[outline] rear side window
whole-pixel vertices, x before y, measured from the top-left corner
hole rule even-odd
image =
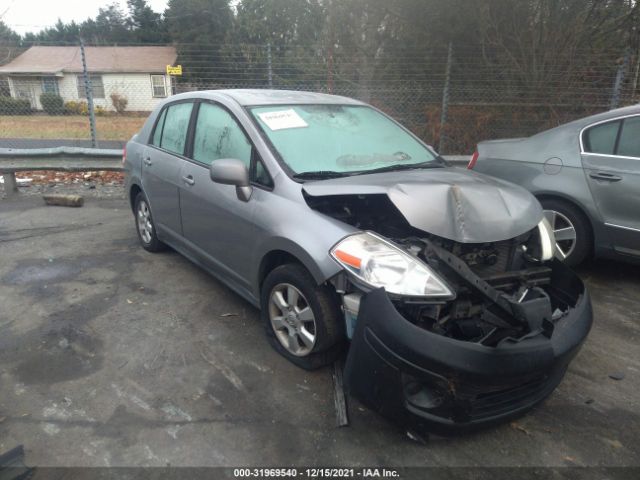
[[[624,120],[618,143],[616,154],[621,156],[640,157],[640,117],[632,117]]]
[[[585,152],[609,155],[613,155],[615,151],[617,137],[621,121],[615,121],[613,122],[607,123],[595,126],[587,130],[583,136]]]
[[[242,160],[250,169],[252,146],[243,131],[232,116],[224,108],[208,103],[201,103],[199,108],[193,147],[193,159],[208,165],[219,159],[230,158]]]
[[[153,144],[157,145],[166,150],[180,155],[184,154],[188,129],[193,103],[178,103],[168,107],[162,115],[154,132]],[[161,132],[158,133],[158,128],[162,122]],[[156,138],[158,134],[159,138]]]
[[[154,131],[154,132],[151,144],[156,146],[160,146],[161,137],[165,119],[166,117],[167,109],[164,109],[161,113],[160,117],[157,122]]]

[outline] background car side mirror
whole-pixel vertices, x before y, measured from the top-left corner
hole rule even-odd
[[[210,169],[210,176],[213,182],[228,185],[234,185],[236,188],[236,192],[239,199],[246,202],[250,199],[252,191],[249,180],[249,173],[245,163],[237,159],[219,159],[212,163]]]

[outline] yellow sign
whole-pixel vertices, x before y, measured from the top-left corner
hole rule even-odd
[[[182,75],[182,66],[180,65],[175,66],[167,65],[166,67],[166,71],[167,75]]]

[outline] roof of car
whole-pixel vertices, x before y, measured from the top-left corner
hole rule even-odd
[[[302,91],[279,90],[267,89],[229,89],[227,90],[214,90],[202,93],[220,94],[229,97],[241,105],[246,106],[269,105],[308,104],[338,104],[363,105],[363,103],[347,97],[318,93]]]
[[[576,127],[580,128],[611,119],[632,115],[640,114],[640,104],[636,104],[630,106],[624,107],[603,112],[576,120],[560,126],[557,128],[572,127]]]

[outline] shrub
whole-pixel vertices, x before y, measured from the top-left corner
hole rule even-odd
[[[29,99],[19,98],[15,98],[7,96],[0,96],[0,114],[5,115],[26,115],[31,114],[31,105]]]
[[[68,114],[83,115],[88,115],[88,106],[87,102],[81,101],[68,101],[64,103],[64,112]]]
[[[50,115],[60,115],[64,113],[64,102],[61,96],[54,93],[45,93],[40,94],[40,100],[43,110]]]
[[[124,96],[117,93],[111,93],[110,97],[114,108],[118,114],[122,114],[125,111],[128,104],[128,99]]]
[[[94,108],[94,112],[96,116],[104,116],[108,113],[105,107],[99,105],[95,105]]]

